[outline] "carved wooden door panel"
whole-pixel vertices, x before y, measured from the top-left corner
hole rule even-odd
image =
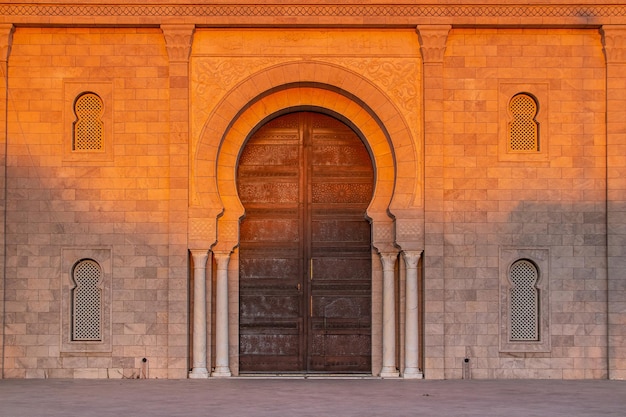
[[[238,166],[238,192],[246,211],[240,230],[240,372],[371,372],[371,240],[369,223],[365,218],[365,211],[373,194],[373,171],[369,153],[357,135],[344,124],[329,116],[305,112],[286,115],[273,120],[257,131],[243,150]]]

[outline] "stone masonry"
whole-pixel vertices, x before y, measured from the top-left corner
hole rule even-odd
[[[46,3],[11,1],[0,4],[0,130],[2,240],[0,244],[0,378],[225,378],[239,375],[239,226],[245,211],[237,192],[236,164],[249,135],[276,115],[294,111],[317,111],[338,117],[359,133],[372,156],[375,190],[367,212],[372,228],[372,376],[390,378],[462,379],[626,379],[626,3],[585,1],[547,4],[515,2],[400,4],[385,0],[375,3],[234,1],[190,4],[177,0],[148,5],[138,1],[78,2],[55,0]],[[526,260],[537,273],[525,300],[536,336],[516,337],[516,281],[512,266]],[[537,146],[519,151],[511,145],[517,114],[511,100],[521,94],[536,105],[526,120]],[[93,148],[77,148],[78,128],[87,119]],[[78,316],[93,326],[94,337],[77,335]],[[94,95],[94,107],[85,110],[77,104],[84,94]],[[96,266],[83,276],[77,270],[85,260]]]

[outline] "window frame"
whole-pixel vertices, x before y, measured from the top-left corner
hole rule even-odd
[[[551,352],[550,316],[549,293],[549,248],[529,248],[501,247],[500,252],[500,263],[499,267],[500,285],[500,322],[499,326],[500,340],[499,350],[504,353],[527,352]],[[538,292],[538,340],[511,340],[511,290],[513,286],[510,277],[511,266],[522,260],[530,261],[537,268],[538,279],[535,286]]]
[[[71,338],[74,343],[78,341],[82,342],[87,341],[91,342],[98,341],[102,341],[102,315],[103,307],[102,302],[103,296],[102,292],[103,286],[103,277],[102,268],[98,262],[90,258],[86,258],[77,261],[72,268],[72,277],[73,285],[71,289],[72,318],[71,322],[72,326],[71,334]],[[77,323],[77,305],[81,301],[77,300],[79,288],[84,287],[79,281],[79,277],[77,276],[77,272],[82,265],[90,263],[95,265],[98,271],[98,280],[94,287],[98,294],[97,297],[97,308],[92,308],[90,309],[97,312],[97,337],[90,338],[88,337],[76,337],[79,330]],[[82,329],[81,333],[85,333],[84,329]],[[96,321],[94,320],[86,320],[89,321]]]
[[[111,163],[114,158],[113,149],[113,129],[114,121],[112,107],[113,109],[113,83],[109,80],[93,80],[65,79],[63,85],[63,93],[64,105],[63,118],[64,126],[63,149],[63,163],[67,165],[101,165],[107,162]],[[96,95],[101,99],[103,108],[101,120],[103,124],[102,145],[101,149],[97,150],[74,150],[74,128],[77,117],[75,110],[75,104],[77,99],[85,93],[91,93]]]
[[[112,348],[111,340],[112,306],[112,249],[108,247],[86,248],[64,247],[61,254],[61,334],[60,349],[61,353],[80,353],[111,352]],[[73,340],[73,305],[72,291],[75,287],[74,274],[75,265],[84,260],[92,260],[100,266],[101,272],[100,282],[101,294],[101,340]]]
[[[549,151],[550,129],[548,116],[550,104],[549,96],[550,98],[549,82],[540,80],[520,80],[517,82],[500,82],[498,85],[498,114],[499,120],[498,129],[498,160],[504,162],[549,162]],[[538,150],[534,151],[528,151],[512,150],[510,146],[510,126],[511,118],[510,105],[512,98],[519,94],[525,94],[533,98],[537,106],[537,113],[534,119],[537,124],[538,131],[537,136],[538,146]]]

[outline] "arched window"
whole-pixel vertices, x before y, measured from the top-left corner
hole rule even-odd
[[[86,92],[78,96],[74,104],[74,111],[76,118],[74,122],[73,141],[72,149],[75,151],[99,151],[103,149],[103,141],[104,127],[102,117],[104,108],[102,100],[96,93]]]
[[[513,96],[509,103],[509,110],[511,118],[509,125],[509,151],[539,151],[539,126],[536,120],[538,109],[538,105],[534,97],[525,93],[521,93]]]
[[[523,259],[515,262],[510,266],[509,277],[512,285],[510,289],[510,341],[539,341],[539,291],[537,287],[539,276],[538,270],[535,264],[528,260]]]
[[[102,340],[102,290],[101,286],[102,274],[102,270],[99,264],[93,260],[89,259],[85,259],[80,261],[74,266],[72,276],[74,287],[72,291],[72,341],[98,341]]]

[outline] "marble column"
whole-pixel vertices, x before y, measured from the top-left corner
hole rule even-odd
[[[193,338],[192,342],[193,356],[192,369],[189,374],[189,378],[208,378],[207,359],[207,342],[206,321],[207,317],[206,310],[206,265],[208,257],[208,250],[191,250],[194,266],[194,297],[193,320]]]
[[[229,361],[228,302],[228,265],[230,258],[230,252],[215,252],[214,254],[217,264],[216,289],[215,287],[216,299],[216,328],[215,337],[216,365],[212,375],[214,377],[230,377],[231,373],[229,365]]]
[[[418,319],[419,310],[418,297],[418,275],[417,266],[421,255],[421,251],[404,251],[403,256],[406,267],[405,315],[405,356],[403,376],[406,379],[421,379],[423,376],[419,369],[419,342]]]
[[[391,378],[398,377],[399,373],[396,363],[396,317],[395,306],[396,302],[395,297],[395,270],[394,268],[397,257],[397,253],[381,253],[380,255],[383,268],[383,327],[382,331],[383,335],[383,364],[380,376],[384,378]]]

